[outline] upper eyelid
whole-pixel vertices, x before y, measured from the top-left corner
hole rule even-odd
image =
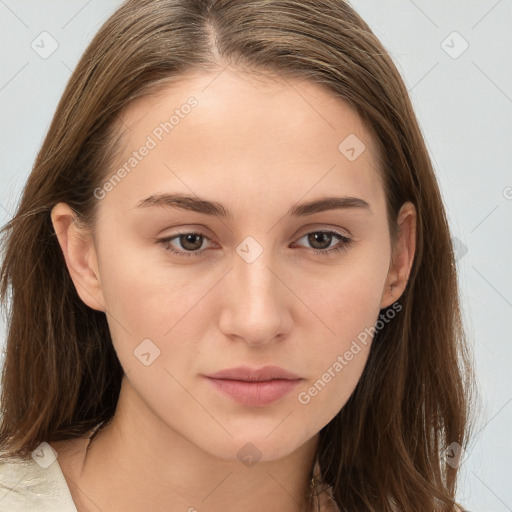
[[[318,227],[309,227],[299,231],[300,234],[299,237],[303,237],[307,234],[325,231],[337,233],[341,236],[348,238],[354,238],[351,232],[346,228],[341,228],[323,224],[319,224]],[[176,233],[162,236],[160,239],[167,239],[175,237],[180,235],[187,234],[200,234],[206,237],[211,240],[213,238],[207,233],[212,232],[207,228],[205,228],[201,226],[201,227],[186,229],[181,230]]]

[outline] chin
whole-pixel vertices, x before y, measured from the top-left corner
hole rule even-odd
[[[253,424],[252,429],[248,428],[238,435],[231,431],[234,437],[224,436],[215,447],[211,444],[212,438],[208,437],[209,445],[204,447],[209,453],[218,458],[231,461],[238,461],[249,467],[259,462],[269,462],[279,460],[286,457],[292,453],[309,439],[299,439],[294,437],[292,432],[284,429],[280,432],[278,432],[279,427],[274,431],[267,429],[259,429]]]

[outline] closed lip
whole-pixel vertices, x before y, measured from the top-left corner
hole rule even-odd
[[[299,380],[301,377],[280,367],[268,365],[258,369],[251,368],[247,366],[241,366],[222,370],[212,374],[206,375],[208,378],[228,380],[233,380],[249,382],[260,382],[274,380],[278,379],[283,380]]]

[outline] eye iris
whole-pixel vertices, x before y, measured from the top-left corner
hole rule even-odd
[[[180,235],[179,239],[181,244],[184,249],[192,251],[200,249],[202,244],[202,235],[190,233],[188,234]]]
[[[315,232],[317,233],[312,233],[308,235],[308,241],[314,248],[319,249],[323,249],[328,248],[332,240],[332,234],[323,232]],[[328,241],[327,245],[323,246],[324,241]],[[320,243],[320,247],[317,246],[318,243]]]

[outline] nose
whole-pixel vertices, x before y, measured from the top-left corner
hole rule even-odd
[[[242,339],[250,345],[265,345],[273,341],[280,340],[290,331],[292,323],[292,317],[290,309],[293,295],[285,284],[286,278],[282,276],[272,263],[270,256],[264,251],[258,258],[250,263],[235,254],[232,270],[223,281],[224,285],[219,323],[220,330],[228,337],[235,339]]]

